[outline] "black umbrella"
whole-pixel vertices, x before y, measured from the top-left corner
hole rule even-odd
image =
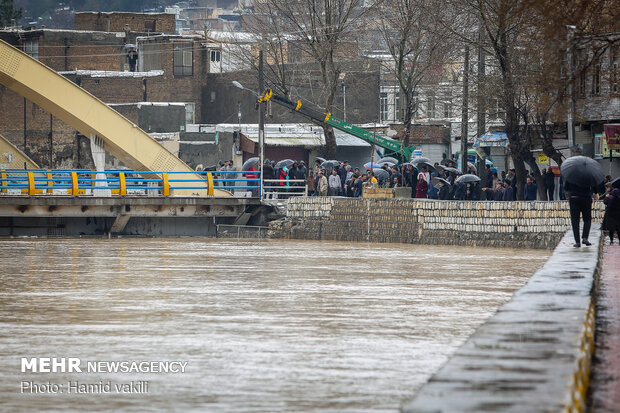
[[[464,183],[477,182],[481,180],[478,176],[471,174],[465,174],[457,178],[456,182]]]
[[[315,160],[318,160],[321,164],[327,160],[325,159],[317,156],[316,158],[315,156]]]
[[[442,178],[436,177],[432,177],[431,180],[433,186],[440,187],[444,185],[449,185],[449,182],[446,180]]]
[[[444,165],[439,164],[435,166],[435,169],[439,172],[443,174],[445,170],[446,166]]]
[[[330,168],[330,169],[336,166],[338,166],[340,165],[340,161],[336,160],[326,160],[328,161],[324,161],[321,165],[322,168]]]
[[[431,162],[429,158],[423,157],[418,157],[411,160],[411,163],[415,165],[422,162],[429,163]]]
[[[450,166],[450,164],[454,164],[454,161],[450,159],[446,158],[441,160],[440,164],[446,166]]]
[[[418,162],[417,165],[418,168],[426,167],[427,168],[429,172],[436,172],[436,170],[434,166],[429,163],[425,162]]]
[[[383,166],[385,164],[387,164],[389,168],[390,168],[395,165],[397,165],[397,163],[393,163],[395,162],[381,160],[381,161],[378,162],[378,165]]]
[[[246,171],[248,170],[259,162],[259,158],[257,157],[252,157],[245,161],[242,167],[242,171]]]
[[[395,164],[398,164],[399,162],[396,158],[390,157],[382,157],[377,163],[381,164],[382,163],[387,162]]]
[[[296,162],[290,159],[285,159],[276,163],[275,168],[282,169],[285,165],[287,168],[294,163]]]
[[[388,180],[390,175],[389,174],[386,170],[379,168],[375,168],[377,169],[373,169],[374,176],[378,179],[383,181]]]
[[[458,169],[450,167],[445,167],[444,170],[448,172],[451,172],[457,175],[461,175],[463,173]]]
[[[594,187],[600,184],[604,180],[605,176],[602,166],[595,160],[584,156],[575,156],[565,160],[561,166],[561,173],[566,183],[567,182],[585,188]]]
[[[620,177],[618,178],[617,178],[612,181],[611,182],[611,186],[614,188],[620,188]]]

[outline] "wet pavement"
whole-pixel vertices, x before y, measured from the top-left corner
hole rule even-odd
[[[522,412],[583,411],[593,344],[594,308],[591,292],[596,278],[600,252],[601,232],[593,228],[590,239],[592,247],[573,248],[572,232],[567,232],[544,267],[537,271],[523,288],[517,291],[511,300],[483,325],[430,380],[417,394],[413,400],[403,406],[403,412]]]
[[[620,408],[620,247],[615,240],[617,245],[605,245],[604,250],[602,271],[599,283],[596,309],[597,313],[595,354],[593,363],[589,402],[590,412],[618,412]]]

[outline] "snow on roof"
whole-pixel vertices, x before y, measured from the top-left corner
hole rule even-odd
[[[265,142],[268,145],[281,146],[321,146],[325,144],[325,140],[322,127],[312,124],[290,123],[284,124],[265,124]],[[213,133],[220,132],[231,132],[239,131],[254,142],[258,141],[258,124],[218,124],[216,125],[187,125],[187,132],[194,132]],[[347,133],[335,129],[336,142],[338,146],[369,147],[369,143]]]
[[[150,77],[163,76],[164,72],[163,70],[152,70],[144,72],[115,71],[90,70],[76,70],[72,71],[59,71],[58,74],[63,75],[67,75],[88,76],[94,78],[137,78]]]

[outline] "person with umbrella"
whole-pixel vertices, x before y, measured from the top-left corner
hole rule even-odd
[[[574,247],[579,248],[582,242],[587,246],[591,245],[588,239],[592,220],[591,213],[593,194],[596,187],[604,180],[605,176],[600,164],[593,159],[582,156],[574,156],[563,162],[561,166],[561,173],[565,180],[564,188],[567,194],[569,202],[571,221],[575,242]],[[580,214],[584,221],[581,239],[579,235]]]
[[[274,168],[273,168],[269,159],[266,159],[263,166],[263,174],[264,186],[269,187],[273,185],[273,183],[271,182],[265,182],[265,180],[271,180],[275,179],[275,173]],[[271,188],[266,188],[264,192],[272,192]]]
[[[609,231],[610,245],[613,245],[614,232],[616,233],[620,243],[620,189],[616,187],[607,195],[603,201],[606,204],[605,217],[604,216],[605,229]]]
[[[416,194],[415,198],[427,198],[427,193],[429,186],[425,175],[424,172],[420,172],[417,177]]]

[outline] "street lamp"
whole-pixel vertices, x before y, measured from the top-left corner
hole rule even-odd
[[[264,185],[263,176],[264,154],[264,109],[262,100],[259,104],[259,157],[260,168],[259,187],[259,197],[262,198],[263,194],[263,183]],[[233,81],[232,84],[236,87],[242,90],[248,90],[258,98],[260,98],[260,94],[255,91],[251,89],[245,88],[241,83],[237,81]]]

